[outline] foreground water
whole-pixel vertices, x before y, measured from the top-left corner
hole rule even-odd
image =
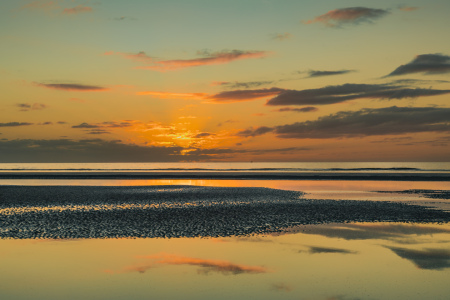
[[[447,299],[450,292],[448,281],[450,277],[450,226],[433,224],[363,223],[333,224],[296,227],[282,234],[219,238],[136,239],[20,240],[0,240],[0,299],[247,299],[441,299]]]
[[[373,222],[352,222],[291,226],[280,232],[218,237],[139,238],[37,239],[0,238],[0,299],[243,299],[296,299],[323,300],[386,299],[448,299],[450,292],[450,227],[449,223]],[[273,188],[288,191],[304,192],[305,199],[393,202],[431,207],[439,210],[450,211],[448,195],[450,181],[422,182],[397,181],[283,180],[31,180],[0,180],[0,186],[155,186],[180,186]],[[428,167],[427,172],[442,172],[442,168]],[[394,169],[384,170],[371,170],[368,172],[398,172]],[[422,172],[415,169],[407,172]]]

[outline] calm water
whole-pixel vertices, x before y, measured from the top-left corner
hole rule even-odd
[[[85,239],[72,240],[30,239],[0,239],[0,299],[259,299],[308,299],[312,300],[397,299],[449,299],[450,291],[450,224],[351,223],[315,225],[294,227],[281,234],[256,235],[245,237],[209,238]],[[450,210],[450,200],[427,198],[420,194],[405,194],[396,192],[412,189],[450,190],[450,182],[337,181],[289,180],[0,180],[0,185],[77,185],[81,186],[146,185],[177,185],[266,187],[307,192],[305,197],[313,199],[399,201]],[[2,171],[41,170],[81,171],[92,170],[264,170],[326,172],[350,171],[355,172],[450,172],[450,163],[241,163],[153,164],[0,164]]]
[[[300,163],[296,162],[290,163],[252,162],[244,163],[227,163],[222,162],[218,163],[0,163],[0,171],[87,171],[135,171],[156,170],[165,171],[169,170],[190,171],[200,170],[221,171],[247,171],[251,170],[260,171],[280,171],[287,172],[291,171],[328,172],[350,171],[379,172],[450,172],[450,162],[444,162],[421,163],[413,162],[356,162],[351,163],[343,162],[336,162]]]

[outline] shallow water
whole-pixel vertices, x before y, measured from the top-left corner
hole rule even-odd
[[[222,238],[130,239],[30,240],[0,239],[1,270],[0,275],[0,299],[82,299],[89,295],[89,299],[326,299],[446,299],[450,293],[448,282],[450,272],[450,226],[433,224],[352,223],[294,227],[290,232],[280,234]]]

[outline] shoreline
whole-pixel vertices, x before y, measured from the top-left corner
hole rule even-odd
[[[63,171],[59,172],[44,172],[38,171],[34,172],[28,171],[12,171],[8,172],[0,172],[0,179],[79,179],[177,179],[212,179],[235,180],[365,180],[388,181],[450,181],[450,173],[408,173],[404,172],[398,173],[370,173],[366,172],[362,173],[348,172],[271,172],[251,171],[238,172],[196,171],[166,171],[126,172],[86,172],[82,171],[72,172]]]

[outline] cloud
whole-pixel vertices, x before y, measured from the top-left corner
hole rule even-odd
[[[217,102],[227,102],[244,101],[257,99],[264,98],[280,94],[282,92],[286,90],[278,88],[271,88],[269,89],[243,90],[226,91],[213,95],[209,96],[206,98]]]
[[[276,34],[272,36],[272,39],[275,40],[281,41],[289,39],[293,38],[291,37],[293,36],[289,33],[284,33],[282,34]]]
[[[137,92],[136,95],[153,96],[158,98],[167,99],[181,98],[184,99],[193,99],[198,100],[205,99],[205,96],[206,98],[208,94],[204,93],[177,93],[169,92],[149,91],[143,91],[141,92]]]
[[[308,253],[313,254],[333,253],[342,254],[355,254],[358,252],[354,251],[345,249],[333,248],[329,247],[325,247],[309,246],[308,249],[309,247]]]
[[[264,51],[252,51],[233,50],[229,51],[214,52],[204,51],[199,51],[197,54],[204,56],[204,57],[193,59],[181,59],[175,60],[155,61],[153,66],[145,66],[137,67],[137,69],[142,69],[162,71],[167,71],[180,69],[184,68],[201,66],[210,65],[223,64],[231,62],[237,60],[257,58],[262,58],[267,56],[271,53]]]
[[[403,6],[399,6],[399,8],[397,9],[407,12],[414,11],[419,9],[419,7]]]
[[[0,123],[0,127],[13,127],[26,126],[33,125],[33,123],[23,122],[10,122],[6,123]]]
[[[450,131],[450,108],[420,107],[401,107],[393,106],[379,109],[364,109],[357,111],[343,111],[326,116],[321,117],[314,121],[300,122],[288,125],[278,126],[273,128],[273,132],[280,138],[313,138],[317,139],[326,138],[356,137],[376,135],[393,135],[422,132],[446,132]],[[257,128],[253,133],[259,133],[261,129]],[[266,128],[263,132],[269,132]]]
[[[437,74],[450,73],[450,56],[445,55],[441,54],[421,54],[423,55],[418,55],[410,62],[404,65],[399,66],[399,67],[385,77],[391,76],[395,76],[416,73],[423,73],[426,75]]]
[[[242,88],[246,89],[261,86],[271,84],[274,82],[272,81],[262,81],[244,82],[240,82],[234,81],[236,82],[221,82],[214,84],[216,85],[227,86],[225,87],[232,88]]]
[[[450,250],[446,249],[429,249],[429,248],[421,250],[403,248],[395,247],[391,247],[385,246],[389,249],[402,258],[409,260],[415,264],[419,269],[434,270],[442,270],[450,267]]]
[[[450,93],[450,90],[441,90],[417,88],[409,88],[405,86],[401,86],[389,84],[342,84],[344,85],[330,86],[315,89],[297,90],[280,90],[277,96],[269,100],[265,105],[325,105],[345,102],[350,100],[363,99],[389,99],[387,100],[410,98],[425,96],[430,96],[441,95]],[[252,92],[249,89],[248,93]]]
[[[216,135],[214,133],[204,132],[197,134],[193,137],[196,138],[204,138]]]
[[[46,122],[38,123],[38,125],[53,125],[53,122],[48,121]]]
[[[308,78],[319,77],[325,76],[329,76],[345,74],[352,72],[355,72],[355,70],[347,70],[329,71],[323,71],[311,70],[307,72],[309,73]]]
[[[30,103],[19,103],[15,105],[20,108],[20,111],[40,110],[47,108],[48,106],[44,104],[40,103],[28,104]]]
[[[232,274],[230,275],[247,274],[251,274],[266,273],[271,271],[264,267],[239,264],[236,264],[228,261],[196,258],[182,256],[171,254],[162,253],[162,254],[153,255],[141,257],[143,258],[150,259],[154,260],[154,264],[167,265],[186,265],[197,266],[201,268],[197,271],[202,274],[207,274],[211,272],[221,273],[227,275]]]
[[[72,128],[81,128],[85,129],[100,128],[98,127],[100,126],[91,124],[85,123],[80,123],[82,124],[72,126]]]
[[[262,135],[269,132],[276,134],[280,138],[296,138],[301,139],[305,138],[314,139],[360,137],[376,135],[395,135],[422,132],[450,132],[450,108],[422,107],[401,107],[393,106],[379,109],[364,109],[357,111],[343,111],[325,116],[321,117],[314,121],[297,122],[297,123],[272,127],[263,127],[252,128],[238,132],[237,136],[252,137]]]
[[[68,139],[38,140],[28,139],[18,139],[14,140],[0,141],[0,163],[25,162],[153,162],[168,162],[204,159],[208,156],[197,155],[191,154],[189,157],[181,154],[184,148],[176,146],[163,147],[161,146],[146,146],[134,144],[126,144],[116,140],[112,141],[97,139],[74,140]]]
[[[292,286],[288,285],[284,283],[275,283],[271,285],[270,289],[275,291],[282,292],[289,292],[293,290]]]
[[[92,12],[92,7],[85,6],[79,5],[78,6],[70,8],[65,8],[62,13],[65,14],[77,14],[81,13]]]
[[[266,133],[271,132],[275,129],[269,127],[263,126],[262,127],[254,128],[253,127],[239,132],[238,131],[237,136],[248,137],[253,137],[265,134]]]
[[[117,17],[113,18],[113,20],[118,21],[127,21],[125,20],[133,21],[138,19],[134,17],[120,16],[122,17]]]
[[[277,111],[280,112],[286,112],[290,111],[297,112],[311,112],[318,111],[318,108],[310,106],[306,106],[308,107],[298,108],[293,108],[287,107],[278,109]]]
[[[52,89],[62,90],[69,91],[80,91],[84,92],[93,91],[104,91],[109,89],[100,86],[96,86],[79,84],[73,84],[65,83],[57,84],[53,84],[35,83],[36,85],[47,88]]]
[[[103,54],[103,55],[107,56],[114,55],[119,55],[127,59],[138,61],[142,62],[149,63],[153,62],[154,58],[148,55],[143,51],[141,51],[135,54],[131,53],[117,52],[112,51],[108,51]]]
[[[338,27],[349,24],[356,25],[363,23],[372,23],[373,21],[385,16],[390,13],[386,10],[380,9],[376,9],[364,7],[351,7],[347,8],[344,8],[332,10],[322,15],[318,16],[311,20],[303,21],[304,24],[322,23],[328,27]]]
[[[29,3],[22,6],[21,9],[40,10],[48,11],[53,10],[61,8],[60,7],[57,2],[58,1],[41,1],[37,0]]]

